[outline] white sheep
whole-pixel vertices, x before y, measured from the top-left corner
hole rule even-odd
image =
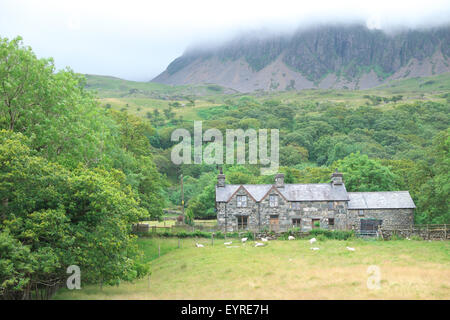
[[[317,241],[316,238],[313,238],[309,240],[310,244],[312,244],[316,242]]]
[[[268,238],[263,238],[262,236],[261,241],[266,242],[268,241]]]
[[[196,243],[196,247],[201,248],[205,246],[202,244]]]
[[[311,250],[315,251],[320,250],[320,249],[316,247],[312,247]]]
[[[259,247],[264,246],[264,244],[259,242],[256,242],[255,247]]]
[[[228,242],[225,242],[224,245],[231,245],[232,243],[232,241]]]
[[[350,247],[346,247],[347,250],[351,251],[355,251],[355,248]]]
[[[289,235],[288,240],[295,240],[295,237],[291,236],[290,237]]]
[[[244,243],[249,239],[247,238],[243,238],[241,239],[242,243]]]

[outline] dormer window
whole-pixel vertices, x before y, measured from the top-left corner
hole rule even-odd
[[[247,196],[243,195],[244,196],[237,196],[237,207],[247,207]]]
[[[276,195],[270,195],[269,197],[269,201],[270,207],[277,207],[278,205],[278,196]]]

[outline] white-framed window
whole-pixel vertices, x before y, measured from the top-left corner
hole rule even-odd
[[[300,210],[300,202],[292,202],[291,204],[291,208],[294,210]]]
[[[277,207],[278,205],[278,196],[276,195],[270,195],[269,197],[269,201],[270,207]]]
[[[247,207],[247,196],[243,195],[241,196],[237,196],[237,207]]]
[[[332,202],[328,202],[328,209],[332,210],[333,208],[334,210],[334,203]]]
[[[294,218],[293,217],[292,222],[293,227],[300,228],[301,226],[301,219],[299,218]]]
[[[359,216],[364,216],[364,210],[359,210],[358,213]]]

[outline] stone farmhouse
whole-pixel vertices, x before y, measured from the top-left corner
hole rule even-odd
[[[276,174],[274,184],[246,185],[233,185],[225,183],[225,174],[219,174],[216,189],[216,205],[218,225],[221,230],[230,232],[240,230],[281,232],[295,227],[303,231],[307,231],[313,228],[334,229],[344,230],[351,229],[362,232],[372,232],[377,230],[379,225],[407,227],[413,225],[413,220],[415,205],[408,191],[360,192],[347,192],[343,179],[343,175],[337,171],[332,174],[330,183],[316,184],[284,184],[284,174]]]

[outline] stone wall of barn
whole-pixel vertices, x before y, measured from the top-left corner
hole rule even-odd
[[[414,222],[414,209],[367,209],[361,210],[353,209],[349,209],[347,214],[348,218],[348,222],[349,228],[359,231],[361,223],[360,224],[361,219],[373,219],[382,220],[382,226],[392,226],[407,227],[411,226]]]

